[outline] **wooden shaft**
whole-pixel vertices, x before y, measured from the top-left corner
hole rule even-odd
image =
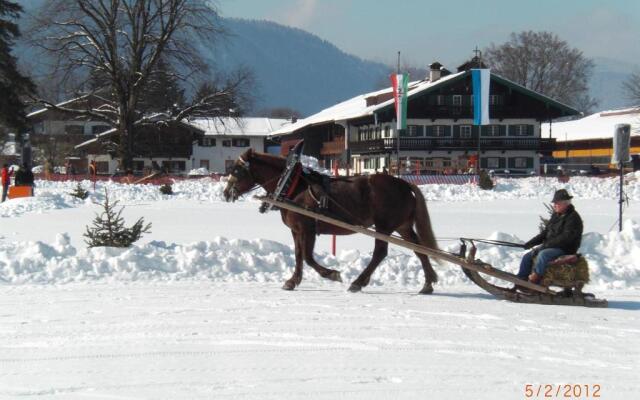
[[[302,207],[285,202],[274,200],[266,196],[256,198],[262,201],[277,206],[277,207],[328,223],[335,226],[368,236],[409,249],[415,252],[450,262],[465,268],[482,273],[544,293],[551,294],[556,294],[547,288],[521,279],[515,275],[507,272],[495,269],[489,264],[478,262],[471,263],[459,257],[440,250],[433,249],[392,236],[380,233],[366,227],[349,224],[334,218],[317,213]]]

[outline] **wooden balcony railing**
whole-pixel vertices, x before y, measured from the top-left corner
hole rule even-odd
[[[554,148],[555,139],[530,138],[498,137],[493,138],[480,138],[480,144],[477,138],[469,138],[465,139],[457,138],[400,138],[400,151],[417,150],[476,150],[479,148],[482,150],[521,150],[550,151]],[[350,142],[350,148],[353,154],[379,153],[386,153],[395,151],[397,148],[397,138],[385,138],[355,142]]]
[[[340,138],[340,139],[323,143],[319,153],[322,155],[342,154],[345,150],[345,143],[344,138]]]

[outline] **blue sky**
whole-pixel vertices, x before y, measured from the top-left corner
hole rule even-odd
[[[451,1],[409,0],[382,1],[374,0],[217,0],[218,7],[223,16],[253,19],[264,19],[303,29],[331,42],[344,51],[368,59],[395,65],[397,51],[401,51],[403,63],[414,66],[424,66],[437,59],[450,69],[471,56],[474,46],[482,48],[493,42],[498,44],[507,40],[510,32],[526,30],[548,30],[557,34],[572,46],[582,50],[587,57],[607,57],[640,66],[640,0],[537,0],[533,1],[517,0],[463,0]]]

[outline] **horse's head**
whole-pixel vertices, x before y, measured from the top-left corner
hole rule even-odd
[[[238,157],[231,170],[224,192],[224,197],[227,202],[237,200],[242,195],[249,191],[257,184],[251,171],[251,161],[253,154],[253,152],[251,148]]]

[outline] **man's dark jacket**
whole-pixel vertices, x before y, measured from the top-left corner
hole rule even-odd
[[[530,248],[539,244],[543,244],[543,248],[560,248],[567,254],[575,254],[580,246],[583,229],[583,223],[581,218],[573,205],[570,205],[564,214],[553,213],[549,221],[546,225],[544,230],[525,244],[525,248]]]

